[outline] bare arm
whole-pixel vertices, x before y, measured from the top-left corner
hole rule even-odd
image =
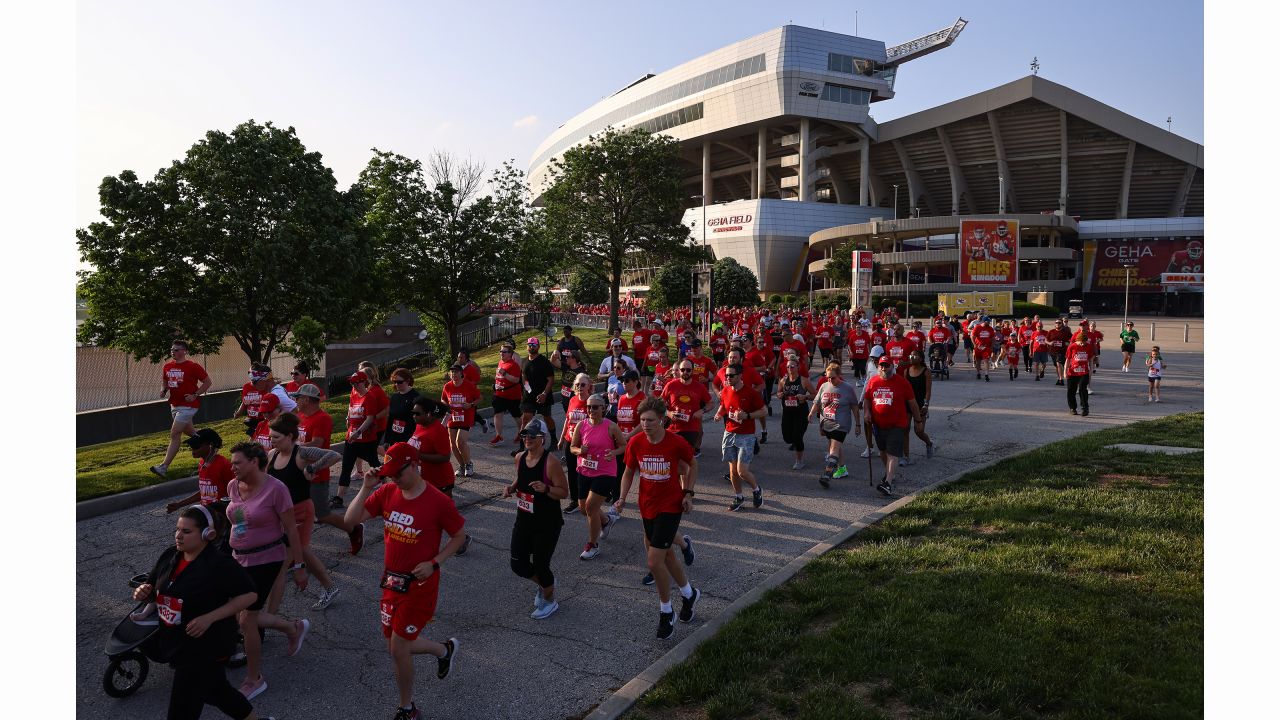
[[[382,480],[376,476],[376,471],[371,469],[367,472],[363,478],[362,484],[354,499],[350,503],[344,515],[344,522],[347,527],[352,527],[356,524],[365,522],[373,516],[365,506],[365,502]]]

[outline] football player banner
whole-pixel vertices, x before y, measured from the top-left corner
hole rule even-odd
[[[1139,293],[1162,292],[1173,289],[1194,290],[1203,286],[1204,262],[1204,248],[1202,239],[1186,237],[1166,240],[1106,239],[1085,241],[1083,249],[1084,270],[1083,287],[1086,292],[1124,292],[1127,284],[1130,292]]]
[[[959,284],[963,286],[1012,287],[1017,285],[1017,266],[1019,242],[1019,226],[1017,220],[962,220],[960,235],[960,263]]]

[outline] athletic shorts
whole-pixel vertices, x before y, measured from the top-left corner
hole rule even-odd
[[[682,517],[682,513],[660,513],[653,518],[642,518],[643,528],[650,547],[661,550],[669,549],[673,544]]]
[[[903,452],[903,447],[907,429],[903,427],[885,427],[875,426],[873,434],[877,448],[891,456],[902,458]]]
[[[329,482],[311,483],[310,492],[313,509],[313,518],[317,519],[325,517],[330,514],[329,499]]]
[[[1054,353],[1054,365],[1065,365],[1065,353],[1061,354]]]
[[[731,463],[735,462],[745,465],[750,464],[753,458],[756,441],[754,434],[740,434],[725,431],[722,440],[722,460]]]
[[[494,396],[492,399],[492,406],[495,417],[499,414],[504,412],[514,419],[519,419],[521,414],[522,404],[520,400],[516,399],[510,399]]]
[[[1153,385],[1162,379],[1160,376],[1152,377],[1153,376],[1148,376],[1148,378],[1149,384]]]
[[[311,498],[293,505],[293,513],[300,542],[304,548],[310,546],[316,518],[315,504]],[[327,507],[329,501],[325,500],[323,504]]]
[[[550,416],[552,407],[553,400],[549,395],[545,403],[540,404],[536,402],[537,395],[524,394],[521,404],[521,409],[523,413]]]
[[[824,363],[830,362],[835,348],[826,348],[828,349],[819,348],[819,351]]]
[[[1121,348],[1121,352],[1134,353],[1135,351],[1135,343],[1122,343]]]
[[[284,565],[282,560],[244,567],[254,586],[254,590],[257,594],[257,598],[246,610],[255,611],[262,609],[281,569]]]
[[[991,348],[974,348],[973,355],[975,360],[991,359],[993,352]]]
[[[187,423],[192,422],[199,408],[194,407],[175,406],[171,406],[171,415],[174,423]]]
[[[818,433],[821,435],[842,444],[847,437],[848,431],[844,430],[824,430],[820,428]]]
[[[1037,364],[1049,364],[1050,360],[1050,353],[1041,351],[1033,353],[1033,362]]]
[[[434,574],[424,581],[411,583],[411,590],[407,593],[400,593],[387,589],[383,589],[380,605],[380,618],[384,637],[389,639],[393,633],[407,640],[414,640],[433,619],[438,597],[439,575]]]
[[[472,426],[472,424],[460,424],[449,424],[445,427],[450,430],[460,430],[468,433]]]
[[[618,475],[585,476],[579,470],[578,477],[578,497],[584,501],[590,492],[606,498],[617,497],[620,488]]]
[[[968,350],[973,348],[972,338],[967,335],[963,337],[963,343],[964,347]]]
[[[700,451],[699,437],[700,433],[695,431],[682,431],[675,434],[687,441],[696,453]]]

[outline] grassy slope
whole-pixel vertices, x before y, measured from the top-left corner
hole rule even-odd
[[[1096,432],[1014,457],[922,497],[824,557],[733,620],[686,663],[672,670],[642,701],[634,717],[781,718],[1042,718],[1189,718],[1201,716],[1203,663],[1203,453],[1180,456],[1148,455],[1105,450],[1101,446],[1122,441],[1203,448],[1203,415],[1194,413]]]
[[[149,472],[148,468],[161,461],[168,444],[168,432],[159,432],[76,449],[77,479],[77,501],[110,494],[158,483],[159,479]],[[483,396],[481,407],[489,406],[492,394],[492,378],[498,362],[498,344],[474,352],[473,359],[482,370],[481,392]],[[415,371],[415,387],[422,393],[437,398],[447,378],[445,369]],[[245,437],[243,421],[238,419],[203,422],[199,426],[211,427],[221,434],[227,447]],[[323,408],[334,418],[334,442],[341,441],[345,433],[345,417],[347,402],[345,397],[324,402]],[[575,332],[582,338],[598,367],[607,333],[601,330],[584,329]],[[170,469],[169,478],[177,478],[193,475],[197,464],[183,447]],[[389,383],[383,386],[388,393],[394,392]]]

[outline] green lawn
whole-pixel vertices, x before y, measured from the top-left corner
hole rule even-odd
[[[630,715],[643,718],[1195,718],[1203,716],[1203,452],[1173,457],[1104,450],[1103,445],[1126,442],[1203,447],[1203,414],[1189,414],[1096,432],[1014,457],[923,496],[825,556],[735,618],[687,662],[671,670]]]
[[[78,448],[76,454],[77,478],[77,501],[152,485],[161,481],[147,469],[162,460],[168,444],[168,432],[159,432]],[[483,396],[481,407],[489,407],[492,394],[492,378],[498,362],[498,344],[473,352],[473,359],[482,369],[481,392]],[[428,371],[419,369],[415,371],[415,386],[421,394],[438,397],[447,379],[447,370],[441,368]],[[327,401],[323,406],[334,419],[334,442],[340,442],[345,435],[345,418],[348,400],[344,397]],[[607,333],[601,330],[582,329],[575,331],[583,340],[596,365],[590,369],[593,374],[603,354],[603,346]],[[242,419],[203,423],[219,432],[228,447],[246,436]],[[184,446],[170,468],[169,478],[178,478],[193,475],[197,466]],[[390,394],[393,390],[388,382],[383,387]],[[516,349],[523,354],[522,344]]]

